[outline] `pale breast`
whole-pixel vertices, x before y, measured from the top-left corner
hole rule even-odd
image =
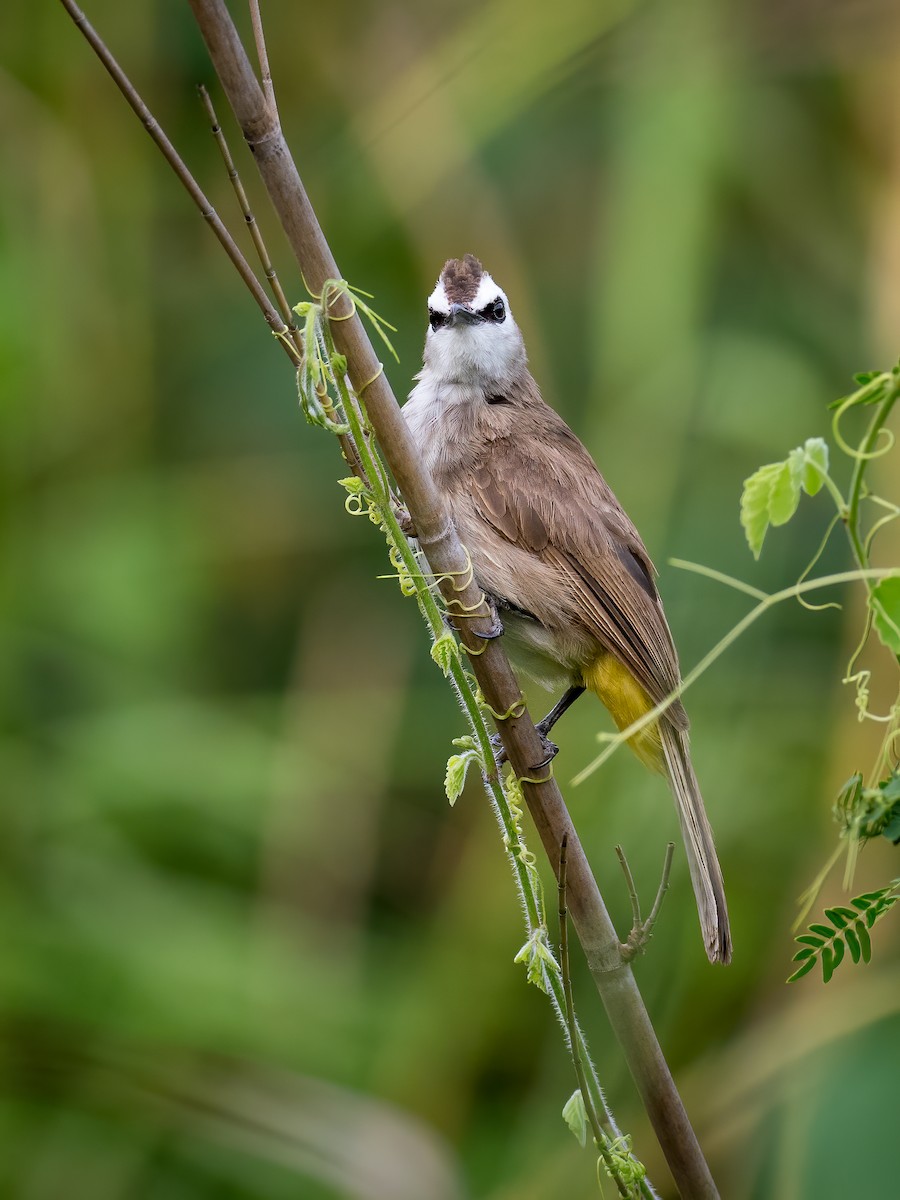
[[[556,567],[504,538],[478,513],[468,484],[475,460],[483,453],[487,434],[483,427],[485,395],[461,385],[434,385],[428,377],[422,379],[402,410],[420,452],[449,507],[460,538],[469,552],[476,580],[488,596],[508,611],[500,613],[509,636],[508,647],[515,664],[546,686],[554,688],[597,650],[589,634],[581,626],[566,584]],[[494,426],[507,416],[494,413]]]

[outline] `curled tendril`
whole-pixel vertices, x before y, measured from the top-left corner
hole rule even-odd
[[[504,843],[508,852],[513,853],[540,885],[535,854],[526,847],[522,825],[524,810],[524,795],[522,789],[522,779],[511,774],[503,783],[503,788],[512,821],[515,841],[504,835]],[[539,913],[544,911],[543,891],[541,889]]]
[[[896,715],[893,708],[886,714],[873,713],[869,710],[870,692],[869,684],[873,673],[869,670],[860,670],[850,674],[849,670],[842,681],[845,685],[854,684],[856,691],[854,700],[857,711],[857,718],[860,723],[866,720],[881,724],[887,724],[893,721]]]
[[[384,373],[384,364],[379,362],[377,371],[371,378],[359,387],[356,391],[357,398],[362,401],[363,396],[367,389],[374,384],[377,379]],[[373,432],[368,422],[367,416],[365,426],[366,432],[371,434]]]
[[[407,570],[400,550],[389,536],[389,560],[397,571],[401,593],[405,596],[414,596],[417,591],[416,582]]]
[[[529,783],[537,785],[545,783],[554,776],[554,770],[552,762],[546,766],[546,773],[543,777],[521,776],[518,777],[520,783]]]
[[[857,709],[857,718],[860,723],[869,717],[868,707],[869,701],[869,681],[871,677],[871,672],[867,670],[861,670],[852,674],[846,675],[842,682],[846,684],[853,684],[855,688],[855,705]]]
[[[868,607],[862,634],[847,664],[842,682],[846,685],[854,685],[856,693],[854,700],[857,711],[857,718],[860,723],[867,720],[882,724],[889,723],[893,718],[893,708],[888,714],[880,715],[869,711],[871,670],[862,669],[856,670],[856,665],[867,643],[872,627],[872,610]]]
[[[506,721],[514,717],[518,718],[522,716],[526,709],[526,704],[524,700],[521,696],[515,701],[506,712],[497,712],[491,707],[479,690],[476,696],[479,705],[483,708],[493,717],[495,721],[502,722]]]
[[[368,509],[368,500],[362,495],[358,493],[349,495],[345,499],[344,506],[349,515],[356,516],[363,515]]]
[[[877,521],[868,532],[864,547],[867,556],[870,552],[875,538],[882,528],[900,517],[900,508],[894,508],[894,510],[888,513]],[[876,502],[880,502],[880,498],[873,496],[869,496],[868,498]]]
[[[437,582],[448,581],[455,592],[460,593],[465,591],[474,580],[474,569],[468,549],[463,544],[462,548],[466,556],[466,567],[460,571],[448,571],[435,576]],[[452,599],[446,602],[448,606],[452,604],[458,605],[460,613],[472,613],[486,601],[483,595],[475,605],[469,606],[464,605],[459,599]],[[457,577],[461,577],[461,582],[457,582]]]
[[[484,639],[479,649],[475,649],[461,642],[464,651],[471,657],[478,657],[485,653],[490,643],[490,639]]]
[[[388,349],[395,360],[399,362],[399,358],[393,345],[387,335],[386,330],[396,333],[396,328],[381,316],[364,301],[362,297],[372,298],[370,294],[349,284],[345,279],[330,279],[323,282],[321,295],[316,297],[306,285],[309,292],[320,307],[321,311],[327,315],[330,322],[342,322],[350,319],[360,313],[366,318]],[[350,304],[350,310],[346,314],[334,315],[329,310],[335,300],[341,296],[346,297]],[[364,386],[369,386],[374,379]]]
[[[817,550],[798,580],[798,584],[802,584],[809,575],[823,554],[833,531],[841,518],[841,513],[837,512],[829,524]],[[796,598],[801,605],[809,611],[822,611],[830,609],[842,610],[842,605],[835,601],[816,604],[808,601],[798,592]]]
[[[890,731],[886,736],[881,750],[880,763],[885,764],[894,752],[894,743],[900,741],[900,726]],[[900,720],[900,704],[895,704],[891,710],[890,718],[895,721]]]
[[[867,461],[877,459],[890,452],[895,443],[895,437],[892,431],[886,428],[879,429],[879,435],[885,434],[885,443],[879,448],[866,452],[849,445],[840,432],[840,422],[845,413],[860,402],[860,396],[858,392],[846,398],[836,411],[832,419],[832,431],[835,441],[847,456],[858,461]]]
[[[299,367],[302,360],[297,347],[292,339],[292,327],[284,325],[281,329],[271,329],[272,336],[287,347],[295,366]],[[293,327],[293,332],[297,332],[296,327]]]

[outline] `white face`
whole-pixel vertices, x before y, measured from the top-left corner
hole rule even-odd
[[[424,357],[426,367],[443,381],[488,386],[500,384],[524,368],[526,357],[522,337],[509,309],[506,295],[486,271],[481,278],[477,292],[472,301],[463,305],[451,304],[440,279],[428,301],[429,321]]]

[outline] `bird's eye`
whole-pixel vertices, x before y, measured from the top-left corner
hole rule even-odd
[[[485,320],[498,323],[505,319],[506,312],[503,300],[498,298],[480,310],[480,314]]]
[[[447,315],[433,309],[429,309],[429,322],[432,330],[436,330],[445,324],[448,318]]]

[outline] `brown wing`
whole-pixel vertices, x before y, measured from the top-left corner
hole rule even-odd
[[[653,578],[653,566],[636,530],[581,443],[552,409],[544,408],[550,418],[531,433],[520,428],[515,435],[493,441],[472,474],[473,499],[479,513],[505,539],[551,564],[562,574],[579,617],[601,644],[628,667],[656,704],[672,692],[680,680],[677,657]],[[687,726],[687,718],[678,702],[667,711],[675,726]]]

